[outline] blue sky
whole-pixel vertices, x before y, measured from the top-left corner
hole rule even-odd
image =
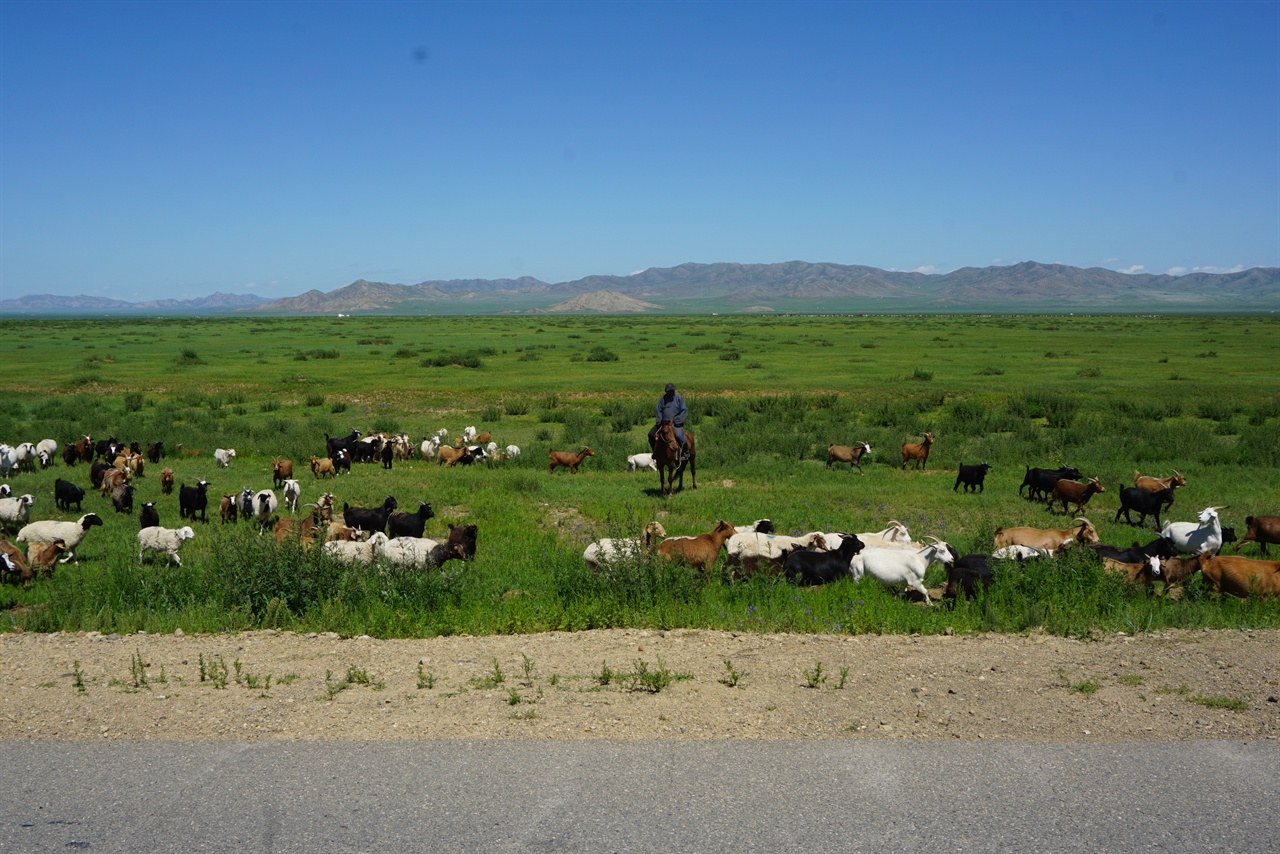
[[[0,3],[0,299],[35,293],[108,295],[130,300],[225,291],[277,296],[337,288],[359,278],[395,282],[530,275],[550,282],[694,262],[820,261],[932,272],[1029,260],[1152,272],[1280,265],[1280,2],[1226,3],[153,3],[5,3]]]

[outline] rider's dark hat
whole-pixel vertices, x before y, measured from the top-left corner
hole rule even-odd
[[[667,383],[665,387],[665,391],[671,392],[676,390],[676,386],[672,383]]]

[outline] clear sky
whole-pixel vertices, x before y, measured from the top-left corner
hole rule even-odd
[[[340,287],[360,278],[409,284],[431,279],[533,276],[551,282],[693,262],[830,262],[929,272],[1030,260],[1153,272],[1280,266],[1280,2],[756,3],[488,3],[4,2],[0,2],[0,299],[31,293],[92,294],[131,300],[239,291],[272,297]]]

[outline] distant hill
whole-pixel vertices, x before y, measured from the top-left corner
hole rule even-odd
[[[316,290],[271,302],[249,295],[216,294],[206,298],[135,303],[91,297],[30,296],[0,302],[0,313],[253,313],[290,315],[352,313],[411,314],[504,314],[534,312],[729,312],[1072,311],[1251,311],[1280,309],[1280,268],[1258,268],[1227,274],[1127,274],[1105,269],[1032,262],[980,268],[964,268],[945,274],[890,271],[866,266],[795,261],[775,264],[689,263],[667,268],[652,268],[627,276],[596,275],[554,285],[531,277],[491,280],[432,280],[409,285],[361,280],[328,292]]]

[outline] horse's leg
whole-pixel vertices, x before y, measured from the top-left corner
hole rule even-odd
[[[688,462],[690,470],[692,482],[692,489],[697,490],[696,479],[696,469],[695,454],[691,451]]]

